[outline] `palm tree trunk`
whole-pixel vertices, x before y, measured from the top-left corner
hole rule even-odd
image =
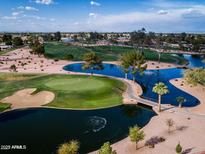
[[[93,70],[91,70],[91,75],[90,75],[92,78],[93,74]]]
[[[129,74],[125,73],[125,79],[127,79],[127,75]]]
[[[91,76],[90,74],[91,78],[93,75],[93,67],[90,68],[91,72]]]
[[[158,63],[160,63],[161,55],[160,51],[158,54]]]
[[[158,111],[161,112],[161,95],[158,95]]]
[[[179,106],[180,109],[182,107],[182,103],[180,101]]]
[[[133,81],[135,84],[135,74],[133,74]]]

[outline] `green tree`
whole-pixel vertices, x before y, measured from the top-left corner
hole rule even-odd
[[[177,154],[180,154],[182,151],[182,146],[180,144],[180,142],[179,142],[176,147],[176,149],[175,149]]]
[[[45,52],[44,45],[39,43],[40,42],[36,41],[31,48],[32,48],[32,52],[35,54],[39,55],[39,56],[44,54]]]
[[[142,74],[146,69],[147,67],[146,62],[144,58],[144,54],[143,56],[142,52],[136,51],[130,51],[132,52],[128,52],[122,55],[122,57],[120,61],[121,61],[121,65],[123,68],[123,69],[127,71],[130,67],[131,68],[131,72],[133,76],[133,81],[135,81],[135,77],[137,73],[138,73]]]
[[[13,40],[13,45],[16,46],[22,46],[23,44],[23,40],[19,37],[15,37]]]
[[[17,72],[17,69],[16,64],[15,66],[14,64],[10,66],[10,70],[14,72]]]
[[[157,83],[156,82],[155,87],[154,85],[152,92],[153,90],[153,92],[158,94],[158,110],[160,113],[161,109],[161,96],[165,94],[169,93],[168,87],[163,83],[161,82]]]
[[[69,55],[66,55],[66,60],[73,60],[74,58],[75,57],[71,54],[67,54]]]
[[[115,150],[113,151],[111,146],[110,143],[111,142],[107,142],[103,144],[103,147],[102,145],[98,153],[99,154],[117,154]]]
[[[136,45],[137,48],[142,47],[142,50],[145,43],[146,36],[145,32],[146,32],[145,28],[140,29],[142,30],[135,31],[130,34],[131,38],[130,40],[131,40],[133,46],[135,47]]]
[[[99,34],[101,33],[95,32],[90,32],[90,34],[89,41],[94,42],[94,43],[98,41],[98,40],[102,40],[103,39],[103,35]]]
[[[5,42],[5,45],[12,45],[12,41],[10,40],[9,40]]]
[[[71,140],[70,142],[61,144],[57,150],[57,154],[77,154],[79,149],[79,142],[75,140]]]
[[[5,42],[6,45],[12,45],[12,35],[8,34],[5,34],[5,36],[4,34],[2,38],[3,42]]]
[[[97,56],[95,52],[90,52],[85,54],[83,59],[85,62],[82,67],[84,68],[82,69],[87,69],[91,70],[91,76],[93,75],[93,71],[96,70],[102,70],[103,68],[102,60],[101,60],[99,56]]]
[[[33,35],[29,34],[27,37],[27,41],[29,45],[29,46],[31,49],[34,45],[36,41],[37,43],[37,37]]]
[[[135,127],[130,127],[129,130],[129,136],[131,140],[131,141],[136,143],[136,151],[138,148],[138,142],[144,139],[145,135],[143,130],[139,130],[141,129],[137,126],[133,126]]]
[[[54,33],[54,37],[56,41],[60,41],[61,39],[61,34],[58,30],[58,32]]]
[[[199,68],[195,69],[190,69],[185,71],[184,76],[184,77],[188,84],[190,84],[196,86],[198,84],[203,85],[201,86],[205,86],[205,77],[204,79],[205,73],[205,69]]]
[[[180,96],[176,98],[176,99],[179,104],[179,108],[181,108],[183,103],[187,102],[186,101],[186,99],[184,97]]]

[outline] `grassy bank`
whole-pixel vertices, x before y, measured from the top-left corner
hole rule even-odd
[[[0,73],[0,86],[5,88],[0,89],[0,99],[11,95],[17,91],[22,89],[29,88],[36,88],[40,91],[45,90],[55,93],[55,99],[49,104],[47,106],[66,108],[81,109],[87,109],[107,107],[111,106],[120,105],[122,102],[122,94],[125,89],[125,85],[120,81],[104,77],[98,77],[80,76],[74,75],[76,76],[64,75],[31,75],[33,76],[22,74],[22,78],[18,73],[15,79],[15,74],[11,74],[11,78],[8,74]]]
[[[12,51],[23,47],[25,46],[19,46],[21,47],[16,47],[4,50],[0,51],[0,56]]]
[[[10,108],[11,105],[7,103],[1,103],[0,101],[0,112],[4,111]]]
[[[45,52],[46,57],[56,59],[68,59],[66,58],[70,56],[68,55],[73,55],[74,59],[73,60],[79,61],[77,60],[82,60],[84,54],[88,52],[93,51],[97,53],[101,58],[102,56],[102,60],[107,61],[112,61],[119,60],[121,54],[125,53],[123,52],[128,52],[134,50],[132,47],[128,47],[110,46],[106,46],[86,47],[81,47],[63,44],[64,43],[57,43],[53,42],[55,43],[48,43],[45,45],[45,49],[46,53]],[[162,62],[166,62],[182,64],[186,63],[186,60],[182,57],[173,55],[168,53],[165,53],[161,55],[161,60]],[[148,49],[144,49],[144,52],[143,50],[146,59],[149,60],[157,61],[158,59],[158,53],[150,50]]]

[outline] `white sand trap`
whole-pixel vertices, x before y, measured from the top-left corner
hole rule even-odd
[[[11,107],[13,109],[25,108],[32,107],[39,107],[46,104],[50,103],[55,97],[54,93],[47,91],[42,91],[32,95],[31,94],[36,91],[36,88],[28,88],[30,89],[25,89],[18,91],[11,96],[5,98],[0,101],[3,103],[8,103],[12,104]]]

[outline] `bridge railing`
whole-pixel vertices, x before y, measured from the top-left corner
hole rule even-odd
[[[143,96],[140,96],[140,98],[150,101],[157,103],[159,101],[156,99]]]

